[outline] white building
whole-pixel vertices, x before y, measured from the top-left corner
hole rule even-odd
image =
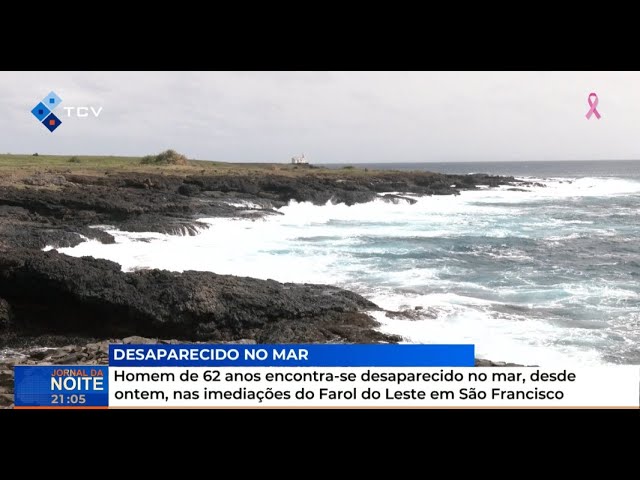
[[[294,164],[307,164],[309,163],[307,159],[305,158],[304,154],[301,155],[292,157],[291,159],[291,163]]]

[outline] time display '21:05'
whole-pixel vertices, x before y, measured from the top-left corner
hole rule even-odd
[[[70,395],[56,394],[52,394],[51,397],[51,404],[55,404],[62,405],[66,404],[69,405],[81,405],[86,403],[86,398],[84,394],[74,394]]]

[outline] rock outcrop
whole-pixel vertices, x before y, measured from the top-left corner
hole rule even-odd
[[[114,173],[102,175],[83,175],[70,172],[39,172],[17,181],[0,182],[0,248],[43,248],[48,245],[57,248],[74,246],[88,238],[107,243],[114,241],[110,234],[91,226],[110,225],[124,231],[149,232],[192,235],[205,226],[196,222],[197,217],[258,217],[279,213],[275,209],[284,206],[291,200],[324,204],[328,202],[352,204],[367,202],[380,197],[387,201],[415,203],[415,200],[387,192],[410,193],[416,195],[441,195],[458,194],[460,190],[488,186],[506,185],[519,186],[525,184],[513,178],[484,175],[447,175],[424,172],[392,172],[382,171],[364,174],[310,173],[293,176],[265,173],[218,175],[169,175],[154,173]]]
[[[157,270],[144,270],[128,273],[122,272],[118,263],[89,257],[75,258],[52,251],[23,250],[0,253],[0,295],[11,309],[11,322],[5,322],[5,329],[20,336],[60,334],[101,338],[141,335],[188,340],[228,341],[239,338],[249,338],[261,343],[332,342],[374,343],[381,341],[397,341],[398,337],[386,335],[371,329],[378,324],[363,311],[379,309],[376,305],[357,294],[327,285],[295,284],[202,272],[189,271],[181,273]]]

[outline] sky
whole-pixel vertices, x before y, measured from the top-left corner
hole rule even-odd
[[[338,163],[640,159],[640,72],[278,72],[0,72],[0,153],[142,156],[172,148],[192,159],[238,162],[289,162],[291,157],[303,153],[313,163]],[[41,126],[30,110],[53,90],[63,101],[54,111],[63,123],[53,133]],[[600,119],[584,117],[590,108],[587,99],[591,92],[597,93]],[[89,109],[87,117],[76,117],[77,110],[68,107],[93,107],[98,117]]]

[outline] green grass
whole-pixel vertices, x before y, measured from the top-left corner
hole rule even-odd
[[[30,155],[0,154],[0,168],[40,167],[73,167],[69,163],[70,158],[75,157],[80,159],[79,166],[91,168],[115,167],[115,168],[131,166],[139,162],[139,158],[134,157],[96,156],[88,156],[66,155],[63,156],[43,155],[34,156]]]
[[[243,168],[243,164],[190,160],[188,165],[148,165],[142,164],[142,157],[116,156],[59,155],[40,155],[0,154],[0,172],[8,173],[22,171],[26,172],[44,169],[94,172],[115,171],[130,171],[153,172],[158,170],[177,172],[184,170],[190,172],[205,169],[210,173],[214,170],[225,170]],[[249,170],[257,168],[255,164],[246,168]],[[266,164],[261,167],[266,168]]]
[[[271,163],[233,163],[199,160],[189,160],[188,165],[164,165],[142,164],[143,157],[121,156],[52,155],[40,155],[0,154],[0,175],[29,175],[36,171],[41,171],[45,170],[71,172],[93,175],[101,175],[111,172],[139,172],[193,175],[197,174],[216,175],[236,175],[269,173],[290,176],[322,175],[346,177],[357,176],[375,176],[384,172],[352,166],[340,169],[314,168],[300,168],[295,165],[284,163],[277,164]],[[386,171],[385,175],[394,171]]]

